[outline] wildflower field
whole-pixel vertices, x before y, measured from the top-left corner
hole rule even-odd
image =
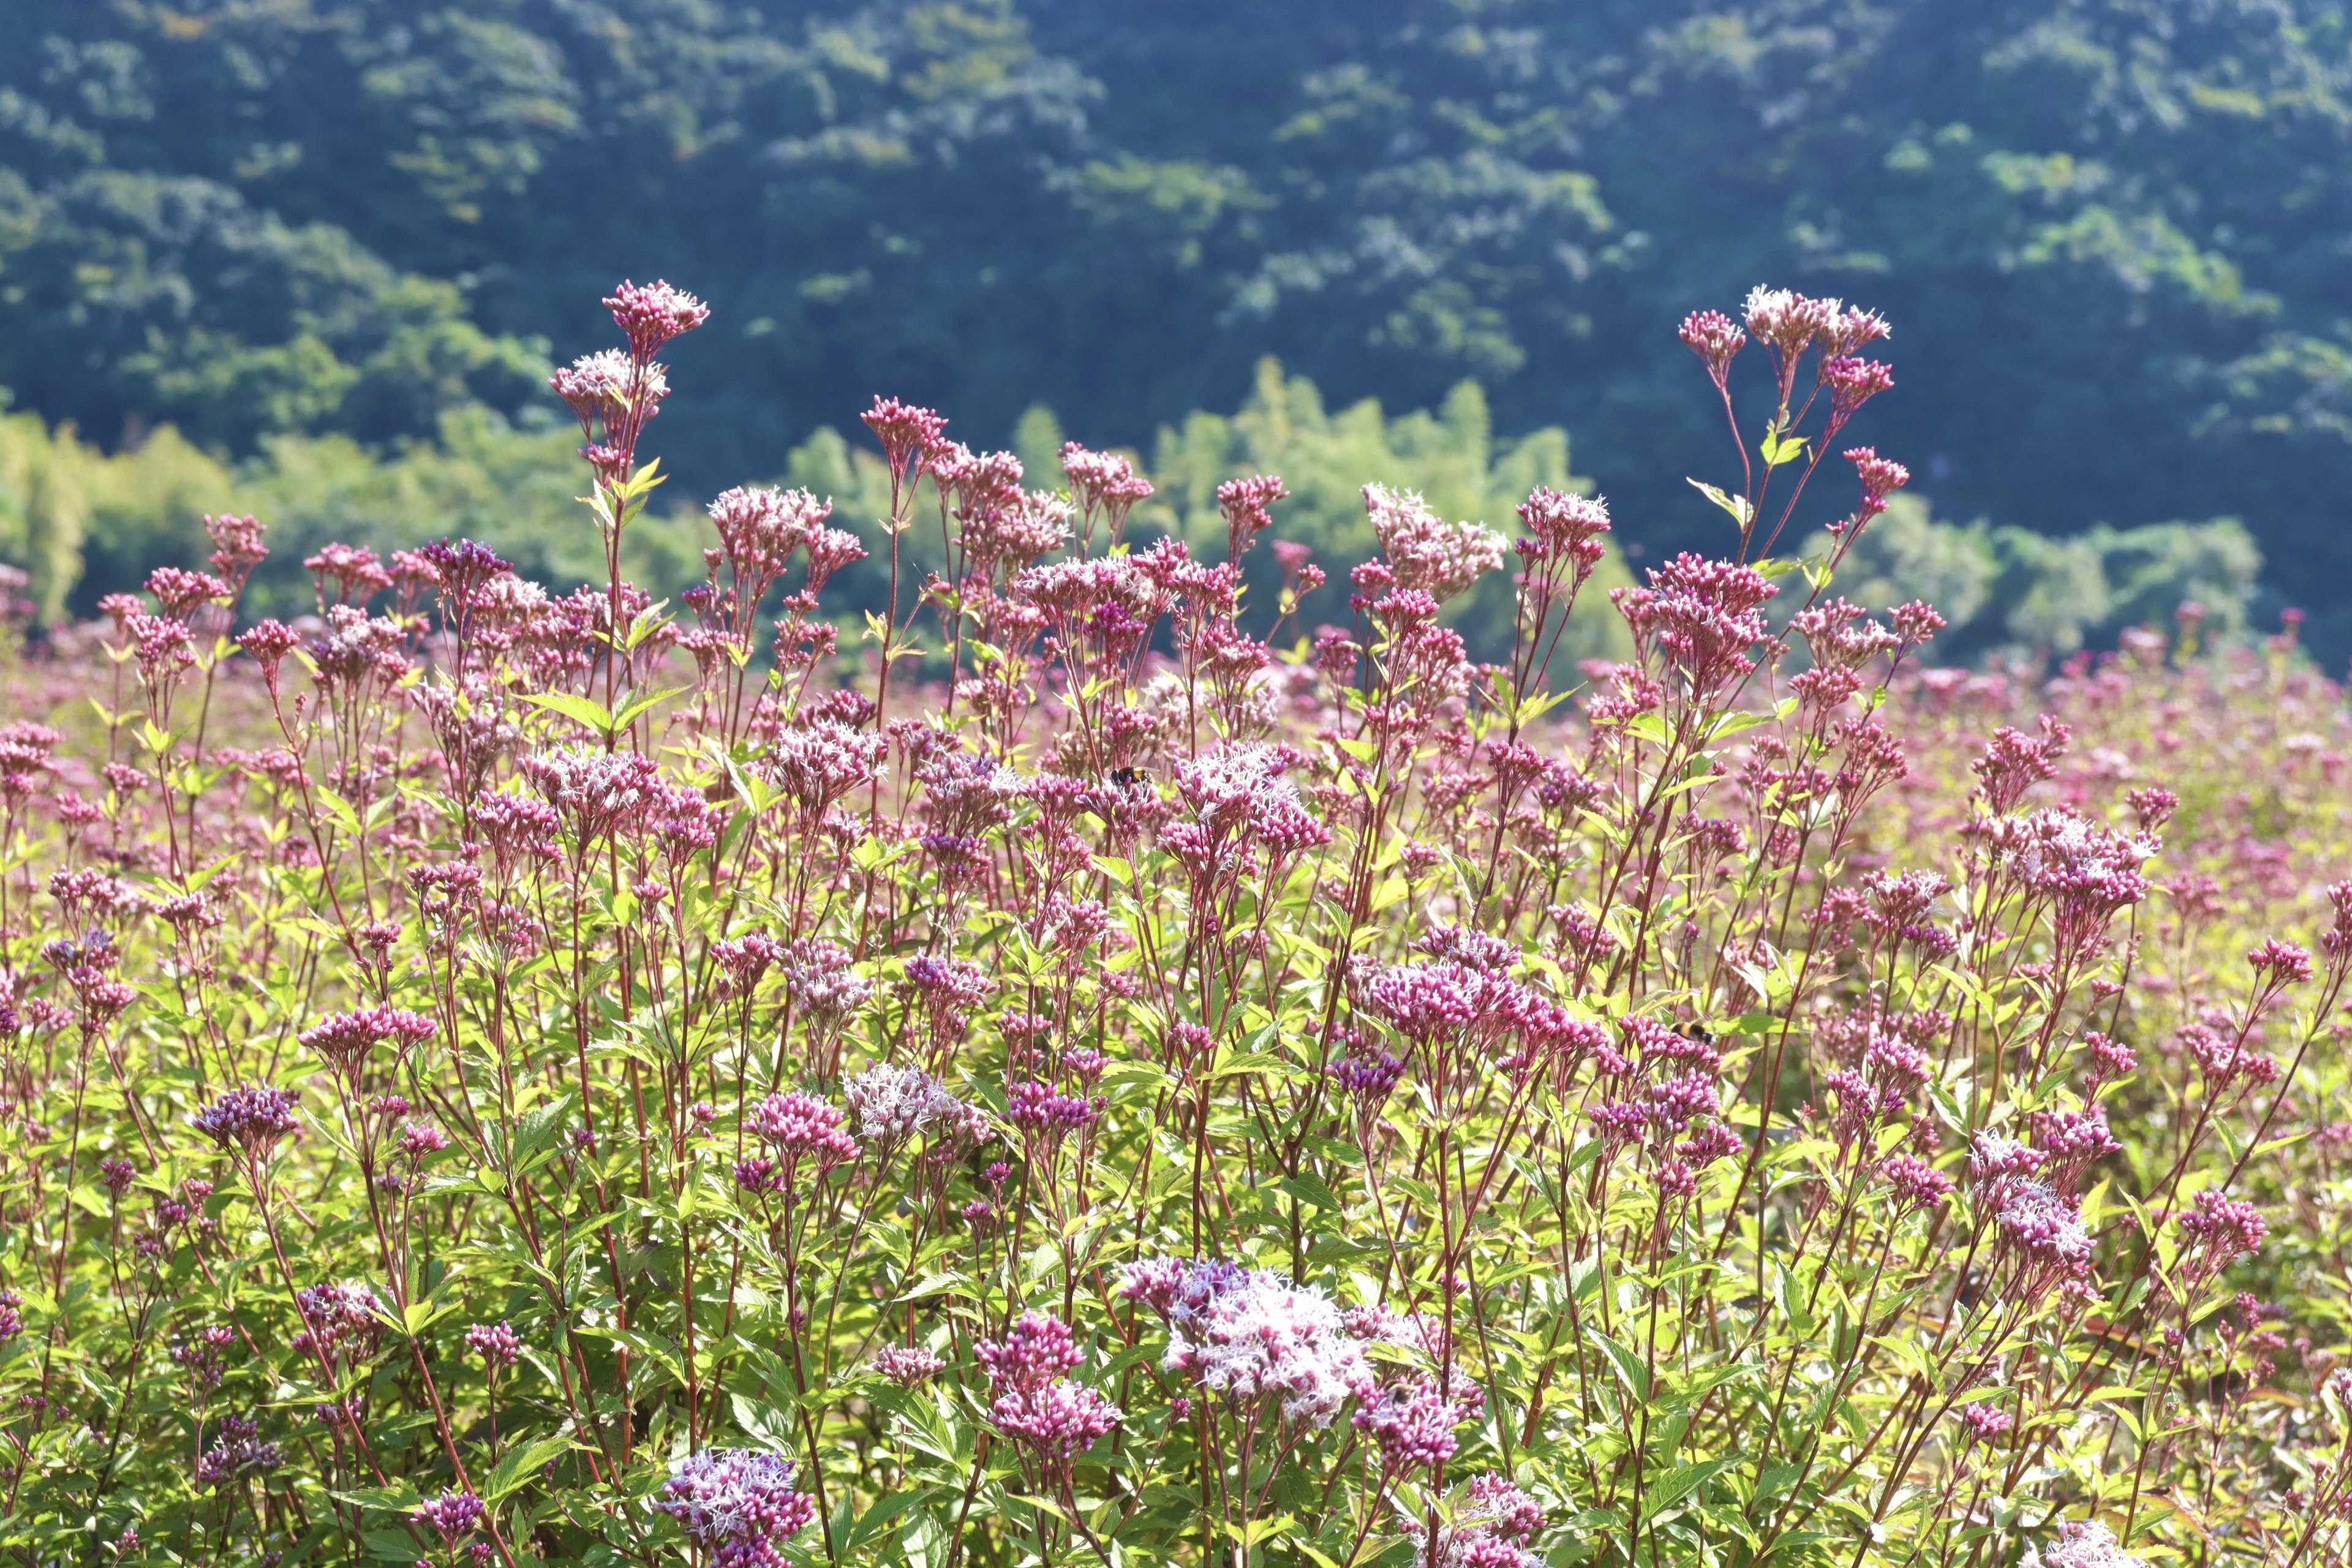
[[[0,771],[0,1546],[14,1563],[1143,1565],[2077,1568],[2352,1561],[2352,1108],[2344,1048],[2352,905],[2345,695],[2280,634],[2207,648],[2196,609],[2057,669],[1936,668],[1931,605],[1867,612],[1838,596],[1837,566],[1908,476],[1847,430],[1891,381],[1874,313],[1768,289],[1681,329],[1726,413],[1722,545],[1582,593],[1612,549],[1601,500],[1538,489],[1506,535],[1368,486],[1380,557],[1352,568],[1352,626],[1298,624],[1324,567],[1281,539],[1278,477],[1226,484],[1223,555],[1126,534],[1148,487],[1120,456],[1067,447],[1058,478],[952,442],[936,413],[881,399],[865,417],[890,472],[889,516],[843,521],[810,493],[745,488],[712,502],[707,584],[664,605],[622,580],[620,542],[659,481],[637,444],[668,389],[656,353],[707,311],[666,284],[608,300],[625,342],[555,374],[584,435],[583,531],[602,530],[609,580],[556,597],[475,542],[315,554],[318,614],[294,626],[237,614],[266,530],[216,516],[210,573],[171,568],[6,664]],[[1450,611],[1493,573],[1517,581],[1507,660],[1475,664]],[[891,612],[845,629],[825,613],[826,579],[870,552],[891,572]],[[1570,668],[1563,627],[1613,619],[1635,657]],[[910,530],[936,531],[955,567],[918,583],[899,560]]]

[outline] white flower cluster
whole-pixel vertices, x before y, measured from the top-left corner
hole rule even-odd
[[[859,1136],[873,1141],[889,1141],[919,1133],[971,1126],[978,1118],[981,1131],[985,1131],[985,1116],[950,1092],[944,1084],[919,1068],[881,1063],[848,1080],[844,1091],[857,1118]]]
[[[1278,1400],[1284,1419],[1326,1427],[1351,1396],[1369,1396],[1375,1387],[1372,1371],[1331,1298],[1313,1287],[1297,1285],[1277,1271],[1207,1264],[1192,1266],[1182,1279],[1144,1279],[1145,1266],[1131,1273],[1129,1289],[1168,1314],[1171,1343],[1162,1366],[1195,1379],[1205,1390],[1243,1402],[1266,1395]]]

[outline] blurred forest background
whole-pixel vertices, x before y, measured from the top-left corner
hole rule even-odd
[[[1769,280],[1885,310],[1899,385],[1848,433],[1911,465],[1915,488],[1875,530],[1864,564],[1874,595],[1930,594],[1958,624],[1948,658],[2007,647],[2061,653],[2199,597],[2223,627],[2295,604],[2332,663],[2352,642],[2352,21],[2334,0],[0,0],[0,557],[28,566],[45,616],[82,611],[162,562],[196,558],[198,512],[255,510],[276,530],[278,603],[307,597],[296,560],[331,534],[392,546],[468,533],[557,580],[597,571],[568,419],[542,384],[547,365],[612,340],[595,300],[621,276],[666,277],[713,304],[711,323],[672,346],[674,397],[650,439],[675,477],[632,564],[666,592],[700,574],[691,505],[733,482],[789,479],[835,495],[845,521],[871,519],[877,474],[854,416],[877,391],[937,405],[972,445],[1013,445],[1045,483],[1062,435],[1138,452],[1162,489],[1149,522],[1202,533],[1219,478],[1270,467],[1298,492],[1276,521],[1341,567],[1369,547],[1355,486],[1380,479],[1500,527],[1530,483],[1580,481],[1609,494],[1632,568],[1680,547],[1723,545],[1726,521],[1683,481],[1732,460],[1708,387],[1673,334],[1679,316]],[[1819,498],[1821,522],[1851,504],[1842,471]]]

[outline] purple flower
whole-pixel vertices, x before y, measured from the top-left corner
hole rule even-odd
[[[2012,1423],[2009,1415],[1990,1404],[1979,1402],[1971,1402],[1962,1406],[1958,1413],[1958,1418],[1971,1439],[1978,1442],[1989,1443],[2009,1430]]]
[[[1881,1163],[1878,1173],[1886,1181],[1900,1207],[1906,1209],[1929,1209],[1946,1203],[1954,1185],[1952,1180],[1924,1161],[1910,1155],[1895,1155]]]
[[[399,1146],[401,1152],[414,1162],[419,1162],[432,1154],[446,1150],[450,1145],[450,1139],[436,1124],[429,1122],[413,1122],[404,1129]]]
[[[511,1365],[519,1359],[520,1349],[520,1339],[509,1322],[503,1321],[496,1324],[475,1324],[467,1329],[465,1339],[469,1349],[481,1357],[487,1366],[493,1369]]]
[[[295,1095],[276,1088],[245,1087],[230,1090],[194,1118],[194,1125],[227,1149],[232,1148],[253,1159],[266,1155],[277,1143],[299,1129],[293,1111],[297,1102]]]
[[[478,1526],[485,1512],[479,1499],[470,1491],[449,1490],[414,1510],[411,1517],[438,1532],[446,1550],[452,1550]]]
[[[1472,1479],[1462,1502],[1437,1529],[1435,1542],[1431,1542],[1426,1522],[1408,1510],[1401,1521],[1405,1534],[1414,1542],[1413,1563],[1433,1563],[1446,1568],[1535,1568],[1538,1561],[1526,1546],[1546,1521],[1540,1505],[1505,1477],[1489,1473]]]
[[[2206,1189],[2196,1194],[2192,1212],[2179,1215],[2176,1222],[2185,1239],[2183,1263],[2184,1273],[2200,1283],[2210,1280],[2240,1258],[2258,1252],[2267,1237],[2267,1222],[2252,1204],[2228,1198],[2219,1189]]]
[[[796,1090],[766,1096],[751,1111],[751,1129],[758,1137],[777,1149],[788,1169],[803,1158],[813,1159],[821,1171],[858,1155],[860,1147],[844,1130],[844,1112],[819,1097]]]
[[[968,1125],[971,1110],[938,1079],[918,1067],[877,1064],[847,1081],[845,1091],[863,1138],[887,1142],[939,1127]]]
[[[993,1392],[1001,1394],[1008,1389],[1034,1390],[1058,1378],[1079,1364],[1083,1357],[1067,1325],[1050,1314],[1029,1310],[1009,1329],[1002,1340],[978,1342],[975,1353],[989,1373]]]
[[[1392,1474],[1412,1468],[1441,1466],[1458,1449],[1453,1428],[1466,1417],[1466,1413],[1426,1377],[1412,1386],[1399,1385],[1360,1405],[1352,1418],[1355,1426],[1379,1444],[1386,1470]]]
[[[354,1362],[373,1353],[384,1331],[383,1310],[372,1289],[358,1283],[330,1283],[303,1289],[296,1294],[298,1309],[305,1326],[292,1343],[298,1352],[320,1354],[331,1360]]]
[[[797,1468],[792,1460],[747,1449],[709,1448],[675,1463],[655,1507],[677,1521],[690,1539],[717,1552],[720,1561],[761,1568],[782,1562],[771,1543],[792,1537],[815,1515],[814,1498],[792,1487]]]
[[[1334,1082],[1343,1091],[1366,1103],[1377,1105],[1387,1098],[1403,1076],[1403,1064],[1391,1053],[1368,1045],[1352,1048],[1332,1064],[1328,1071]]]
[[[200,1455],[195,1475],[196,1485],[208,1489],[218,1487],[246,1472],[273,1470],[284,1458],[278,1445],[258,1440],[256,1425],[248,1418],[232,1415],[221,1418],[214,1443]]]
[[[1007,1121],[1026,1133],[1048,1142],[1091,1125],[1099,1116],[1103,1103],[1061,1093],[1052,1086],[1035,1080],[1013,1084],[1007,1089]]]
[[[302,1044],[318,1054],[328,1065],[347,1078],[356,1079],[369,1052],[381,1042],[394,1041],[402,1052],[431,1037],[438,1027],[432,1019],[412,1011],[379,1006],[331,1015],[299,1036]]]
[[[992,1426],[1046,1467],[1062,1467],[1076,1458],[1120,1422],[1124,1413],[1099,1393],[1064,1379],[1032,1389],[1012,1388],[997,1395],[989,1415]]]
[[[2063,1279],[2080,1279],[2089,1273],[2094,1243],[2074,1203],[2039,1180],[2017,1180],[2001,1197],[1995,1216],[2003,1247],[2016,1260],[2017,1269],[2011,1284],[2018,1294],[2031,1300]]]
[[[2029,1547],[2021,1559],[2020,1568],[2141,1568],[2140,1560],[2125,1550],[2106,1527],[2095,1521],[2070,1521],[2059,1527],[2057,1541],[2045,1549]]]
[[[1166,1370],[1189,1375],[1205,1389],[1243,1403],[1264,1396],[1279,1404],[1283,1418],[1325,1428],[1350,1397],[1370,1397],[1375,1383],[1359,1341],[1348,1331],[1343,1316],[1327,1295],[1274,1270],[1244,1270],[1224,1262],[1182,1263],[1162,1258],[1129,1266],[1122,1293],[1155,1306],[1170,1321],[1170,1347],[1161,1363]]]
[[[924,1347],[908,1345],[890,1345],[877,1351],[872,1359],[873,1369],[887,1380],[902,1387],[911,1387],[928,1380],[946,1364],[940,1357]]]

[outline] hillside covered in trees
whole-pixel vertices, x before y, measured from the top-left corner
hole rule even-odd
[[[1905,395],[1856,432],[1910,463],[1938,519],[1979,519],[1980,588],[2053,536],[2074,571],[2130,529],[2236,517],[2189,542],[2242,577],[2259,550],[2274,595],[2306,605],[2326,647],[2352,647],[2352,533],[2342,516],[2352,477],[2352,29],[2321,0],[120,0],[0,4],[0,380],[14,402],[0,477],[0,554],[31,562],[49,600],[84,605],[160,551],[212,467],[296,511],[354,507],[414,537],[450,531],[479,515],[555,519],[570,497],[543,368],[595,337],[595,297],[617,277],[667,275],[712,301],[712,324],[676,347],[677,394],[655,437],[685,499],[845,457],[811,443],[879,390],[939,405],[972,442],[1012,442],[1026,411],[1050,407],[1075,437],[1145,451],[1164,482],[1216,468],[1193,409],[1223,410],[1234,460],[1268,402],[1268,355],[1343,410],[1366,397],[1442,422],[1465,382],[1481,387],[1476,484],[1568,465],[1608,492],[1636,558],[1716,537],[1721,519],[1682,479],[1716,458],[1717,411],[1659,324],[1768,279],[1884,310]],[[146,486],[90,478],[169,425],[177,432]]]

